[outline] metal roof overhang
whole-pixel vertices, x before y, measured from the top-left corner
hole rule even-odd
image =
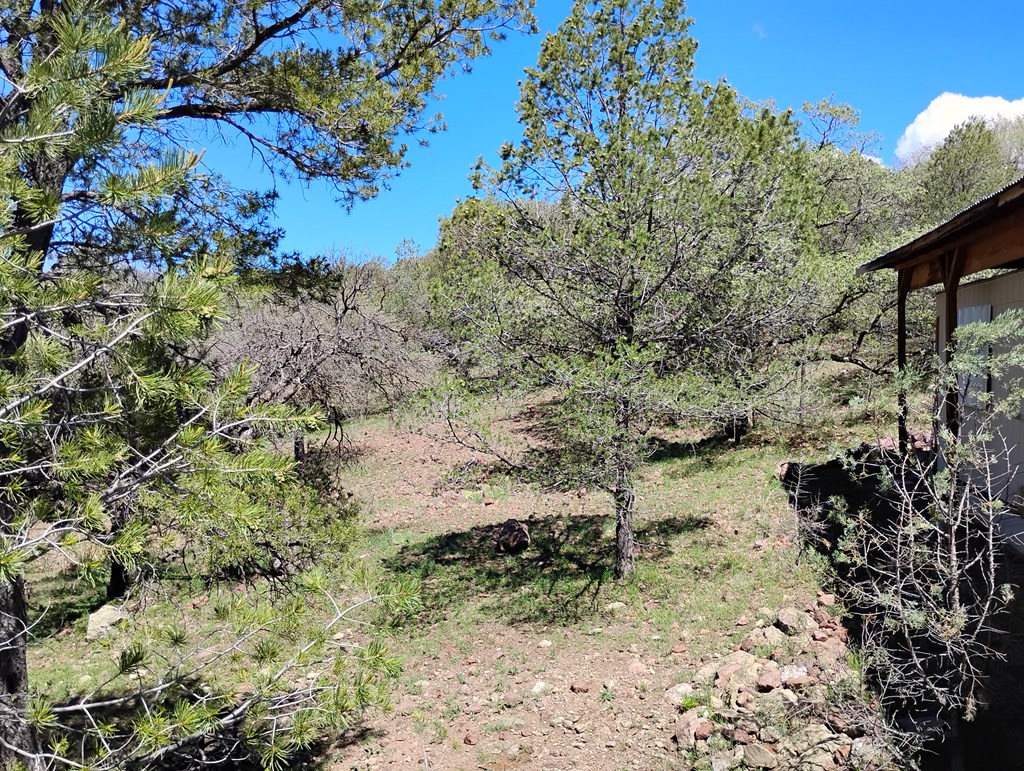
[[[858,275],[887,268],[906,273],[907,291],[943,283],[944,277],[943,257],[956,254],[963,277],[986,269],[1014,267],[1024,259],[1024,177],[965,209],[937,227],[902,246],[860,266],[857,270]]]

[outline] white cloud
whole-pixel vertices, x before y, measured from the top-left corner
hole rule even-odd
[[[1024,115],[1024,98],[1013,101],[994,96],[972,97],[949,92],[945,92],[933,100],[924,111],[918,114],[897,142],[895,153],[899,162],[906,162],[916,158],[921,151],[939,144],[954,127],[974,116],[989,118],[1001,117],[1014,118]]]
[[[763,40],[767,37],[767,33],[764,24],[761,22],[756,22],[753,26],[752,31],[758,38]]]

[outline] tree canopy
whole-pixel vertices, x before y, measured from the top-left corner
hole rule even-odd
[[[648,435],[656,420],[679,414],[726,419],[745,412],[752,394],[765,391],[773,341],[789,333],[801,281],[795,269],[809,234],[809,176],[791,117],[744,105],[730,86],[698,83],[692,75],[695,48],[682,2],[647,3],[622,0],[597,6],[579,1],[558,31],[544,40],[537,66],[528,70],[519,107],[524,141],[503,147],[501,168],[478,179],[492,198],[463,204],[443,229],[440,254],[447,268],[437,299],[465,334],[465,342],[505,380],[556,387],[562,399],[562,428],[593,481],[612,492],[617,512],[617,576],[629,574],[633,564],[633,474],[649,450]]]
[[[314,554],[329,560],[345,550],[348,508],[335,489],[308,490],[274,446],[283,434],[319,425],[316,412],[251,399],[251,369],[240,359],[216,371],[203,359],[204,341],[227,317],[239,270],[273,254],[277,234],[267,224],[269,197],[232,189],[228,182],[202,173],[194,133],[200,127],[237,133],[270,168],[333,182],[342,203],[370,196],[403,165],[404,137],[440,127],[423,113],[441,78],[468,65],[509,29],[530,28],[529,2],[293,3],[148,2],[115,4],[70,2],[8,3],[0,17],[0,190],[5,204],[0,210],[0,556],[0,765],[141,768],[173,756],[176,764],[245,757],[275,768],[327,726],[343,725],[364,706],[380,702],[395,666],[375,642],[355,650],[327,644],[325,631],[349,613],[326,595],[322,579],[307,573]],[[31,706],[26,648],[30,632],[26,577],[31,563],[54,551],[72,561],[75,581],[108,575],[111,597],[129,591],[133,578],[170,560],[213,582],[252,573],[295,579],[310,597],[298,604],[272,603],[265,596],[233,605],[234,638],[224,640],[213,660],[262,663],[268,644],[283,663],[244,694],[196,683],[195,644],[184,631],[173,635],[174,654],[157,663],[153,638],[131,648],[107,690],[85,694],[72,706],[54,706],[43,693]],[[335,674],[348,667],[354,672],[310,687],[296,703],[293,669],[313,661]]]

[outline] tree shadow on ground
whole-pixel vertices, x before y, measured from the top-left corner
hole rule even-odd
[[[33,583],[33,593],[30,598],[28,619],[32,637],[36,639],[46,638],[88,616],[108,602],[103,583],[91,584],[69,580],[66,574],[55,574],[35,579]]]
[[[710,436],[691,442],[686,441],[680,442],[653,436],[649,441],[652,450],[649,456],[650,462],[658,462],[667,460],[684,459],[699,457],[713,459],[735,448],[735,444],[723,436]]]
[[[420,579],[429,619],[458,613],[464,605],[480,599],[479,611],[508,623],[544,623],[573,624],[597,612],[600,588],[614,575],[614,549],[609,533],[614,520],[607,516],[576,516],[532,518],[526,521],[531,533],[531,545],[521,555],[511,556],[497,553],[495,542],[500,523],[477,526],[465,531],[446,534],[406,547],[384,563],[388,570]],[[660,560],[671,554],[670,542],[673,537],[708,527],[711,521],[700,517],[673,517],[640,523],[635,530],[644,560]]]
[[[738,451],[744,448],[725,436],[714,435],[693,442],[668,440],[657,436],[652,437],[649,442],[652,449],[647,461],[657,464],[673,461],[672,476],[681,477],[716,469],[724,469],[745,461]]]

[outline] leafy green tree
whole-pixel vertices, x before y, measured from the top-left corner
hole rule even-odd
[[[918,169],[922,187],[921,212],[926,223],[934,223],[945,219],[1009,183],[1019,175],[1019,171],[1005,156],[996,132],[980,118],[974,118],[956,127]]]
[[[859,114],[850,106],[829,100],[803,105],[802,132],[811,148],[811,167],[820,192],[815,208],[815,226],[818,236],[817,258],[807,262],[816,296],[816,308],[805,330],[801,330],[799,343],[803,348],[802,358],[809,363],[823,361],[852,365],[871,377],[889,379],[894,372],[896,296],[895,277],[878,273],[857,275],[856,267],[914,236],[919,226],[918,202],[921,190],[913,172],[888,168],[871,155],[877,139],[858,130]],[[931,311],[922,298],[913,297],[909,337],[920,344],[913,348],[921,357],[932,355]]]
[[[140,93],[160,93],[160,103],[147,106],[153,120],[137,123],[138,135],[98,152],[89,142],[63,143],[60,152],[39,153],[21,166],[24,181],[63,207],[64,250],[90,243],[90,233],[109,241],[113,234],[76,209],[95,210],[93,179],[106,167],[150,157],[165,146],[190,146],[196,125],[248,143],[259,160],[289,176],[330,179],[343,203],[370,197],[404,165],[405,135],[442,128],[441,119],[423,114],[441,79],[459,69],[465,69],[509,30],[532,29],[531,0],[417,0],[403,3],[261,2],[245,6],[213,0],[141,0],[127,4],[92,4],[98,19],[120,26],[130,45],[146,46],[146,67],[116,74],[104,66],[108,96],[131,108]],[[8,0],[0,38],[0,68],[9,84],[26,84],[32,72],[59,52],[63,12],[84,3],[30,3]],[[0,99],[0,131],[25,123],[38,97],[34,89],[8,88]],[[15,227],[26,230],[27,245],[38,252],[52,250],[53,223],[39,226],[31,208],[20,207],[15,216]]]
[[[145,60],[133,72],[101,67],[105,90],[100,103],[118,103],[133,121],[131,134],[122,134],[116,145],[94,143],[88,132],[82,141],[34,143],[35,155],[22,158],[18,172],[32,195],[18,197],[12,228],[23,236],[25,248],[42,254],[45,266],[174,265],[224,249],[240,267],[266,257],[275,246],[277,234],[267,228],[266,211],[274,197],[235,192],[216,178],[171,179],[176,164],[197,162],[191,138],[196,126],[249,143],[267,167],[302,179],[329,179],[345,204],[372,196],[404,163],[404,136],[440,129],[440,118],[426,118],[423,111],[442,78],[471,63],[509,30],[532,28],[531,0],[430,0],[382,6],[320,2],[260,3],[250,9],[215,1],[88,6],[101,26],[118,25],[129,44],[146,48]],[[0,131],[19,131],[47,109],[34,89],[23,87],[61,51],[64,11],[74,15],[78,6],[14,3],[7,9],[0,44],[0,70],[15,87],[0,96]],[[166,194],[129,202],[120,199],[132,182],[115,178],[118,167],[131,168],[140,160],[166,166],[159,180]],[[4,338],[5,353],[12,354],[25,340],[29,326],[15,323]],[[115,560],[110,595],[117,596],[125,588],[124,572]],[[68,130],[68,118],[57,109],[50,129],[56,137]],[[159,101],[150,104],[146,95],[161,94]]]
[[[524,140],[502,148],[502,168],[479,179],[494,198],[462,204],[443,228],[435,297],[477,365],[508,385],[553,387],[561,394],[560,429],[582,472],[612,495],[616,517],[616,577],[633,571],[636,545],[633,529],[636,467],[650,451],[649,434],[657,421],[671,417],[730,419],[772,392],[773,341],[791,332],[800,295],[794,268],[809,237],[810,180],[792,119],[766,110],[746,110],[730,86],[698,84],[692,76],[695,47],[681,1],[616,0],[600,4],[576,2],[568,19],[543,42],[537,66],[527,71],[519,108]]]
[[[1024,116],[1013,118],[998,118],[989,122],[990,128],[995,132],[1003,159],[1014,167],[1019,175],[1024,173]]]

